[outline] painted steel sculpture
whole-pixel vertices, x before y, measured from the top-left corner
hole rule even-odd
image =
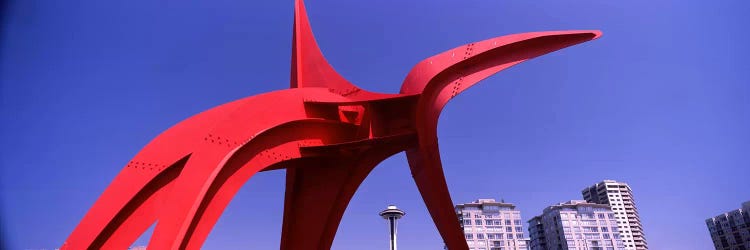
[[[375,93],[360,89],[343,78],[329,65],[316,44],[301,0],[296,0],[295,8],[290,89],[257,95],[221,105],[191,117],[170,128],[148,143],[123,169],[91,208],[63,245],[63,249],[126,249],[149,227],[158,220],[148,249],[199,249],[227,205],[242,185],[258,172],[281,169],[286,169],[286,186],[280,249],[329,249],[344,211],[358,187],[377,164],[393,154],[406,151],[412,175],[435,224],[446,245],[453,250],[468,249],[453,207],[441,165],[436,134],[438,117],[445,104],[458,94],[487,77],[512,66],[538,56],[600,37],[600,31],[558,31],[515,34],[467,44],[431,57],[417,64],[406,77],[398,94]]]

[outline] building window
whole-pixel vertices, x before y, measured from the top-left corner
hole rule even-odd
[[[471,240],[473,239],[473,234],[465,234],[466,239]]]
[[[482,220],[475,220],[475,225],[482,225]]]

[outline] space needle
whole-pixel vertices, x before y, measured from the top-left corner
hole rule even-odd
[[[386,210],[381,211],[379,214],[381,217],[389,221],[390,237],[390,250],[397,250],[397,246],[396,242],[397,240],[396,236],[397,232],[397,220],[404,216],[405,212],[399,209],[394,205],[389,205]]]

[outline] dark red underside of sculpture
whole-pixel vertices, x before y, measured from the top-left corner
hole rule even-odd
[[[448,191],[439,155],[436,130],[439,113],[449,100],[485,78],[514,65],[538,56],[600,37],[599,31],[558,31],[515,34],[467,44],[428,58],[415,66],[404,80],[399,95],[369,92],[358,88],[339,75],[326,61],[315,42],[302,1],[296,0],[295,8],[291,80],[291,88],[249,97],[218,106],[181,122],[161,134],[142,149],[123,169],[92,207],[63,245],[63,249],[126,249],[149,227],[158,220],[148,249],[199,249],[225,208],[242,185],[258,172],[279,169],[286,169],[286,189],[280,249],[329,249],[344,211],[358,187],[378,163],[398,152],[406,151],[412,175],[435,224],[446,245],[452,250],[468,249]]]

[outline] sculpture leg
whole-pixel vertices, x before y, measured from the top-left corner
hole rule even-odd
[[[170,192],[173,181],[179,174],[179,169],[176,169],[166,172],[144,188],[120,213],[103,231],[102,237],[98,238],[92,245],[91,248],[102,249],[125,249],[132,245],[135,240],[156,221],[159,213],[159,209],[163,204],[163,198]]]
[[[350,166],[351,162],[347,159],[335,159],[287,169],[287,175],[283,225],[280,249],[284,250],[319,249],[329,249],[340,220],[336,220],[337,215],[334,211],[337,203],[344,202],[348,204],[349,200],[338,200],[344,185],[353,170]],[[332,229],[333,234],[329,233]]]
[[[401,149],[393,147],[366,151],[357,155],[346,157],[330,158],[329,160],[287,169],[287,179],[281,245],[280,249],[285,250],[314,249],[330,249],[339,225],[347,206],[358,188],[374,167],[384,159],[402,150]]]
[[[129,166],[122,171],[90,210],[78,226],[63,245],[62,249],[124,249],[128,247],[151,225],[155,222],[163,196],[167,193],[174,179],[178,176],[185,161],[184,159],[173,164],[159,174],[151,175],[134,166]]]
[[[209,187],[196,212],[193,218],[189,219],[190,223],[187,231],[183,239],[180,249],[200,249],[213,228],[213,227],[236,194],[247,181],[259,171],[272,165],[257,160],[250,160],[247,164],[231,163],[226,164],[222,170],[217,175],[213,182]],[[287,166],[289,162],[284,162],[275,165]]]
[[[159,221],[149,244],[149,249],[199,249],[225,208],[243,184],[257,172],[267,169],[277,169],[278,165],[299,160],[300,156],[299,149],[300,143],[306,140],[327,142],[333,137],[352,135],[351,125],[324,121],[307,121],[303,122],[293,122],[267,130],[258,135],[248,142],[236,148],[229,147],[225,144],[214,144],[207,142],[195,146],[199,149],[190,158],[173,188],[180,191],[170,193],[167,206],[159,216]]]
[[[468,246],[464,237],[464,233],[461,229],[449,192],[443,172],[438,150],[437,143],[428,145],[420,145],[420,149],[407,150],[407,156],[413,177],[428,210],[436,226],[448,249],[468,250]]]

